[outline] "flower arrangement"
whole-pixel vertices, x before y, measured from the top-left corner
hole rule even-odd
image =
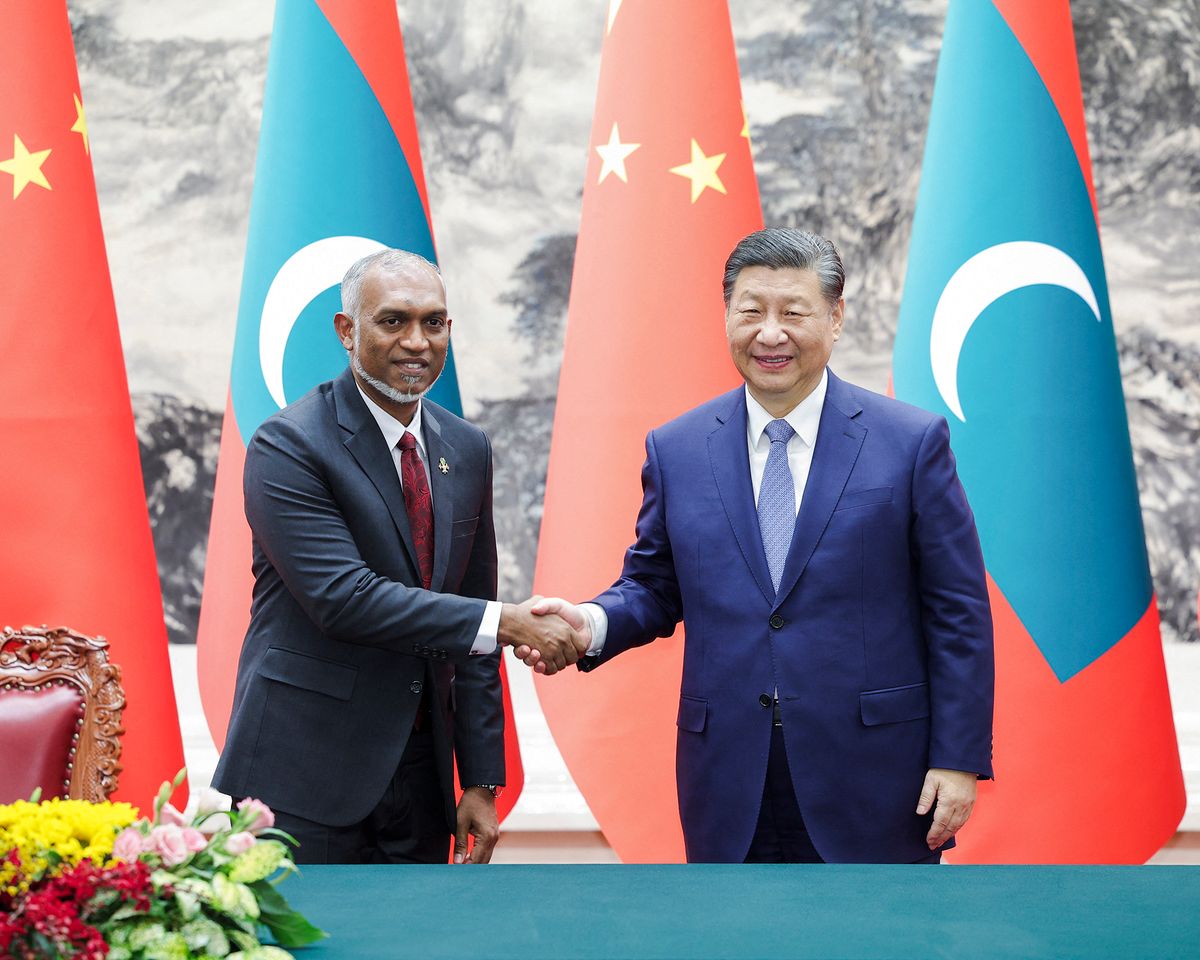
[[[168,803],[172,790],[182,782],[183,771],[172,783],[164,783],[155,800],[153,818],[141,818],[130,804],[53,799],[0,806],[0,960],[210,960],[290,960],[286,949],[305,945],[327,936],[290,907],[275,886],[295,868],[285,833],[274,828],[274,815],[266,805],[249,797],[231,811],[228,798],[207,789],[194,793],[185,813]],[[267,933],[278,946],[261,943]]]

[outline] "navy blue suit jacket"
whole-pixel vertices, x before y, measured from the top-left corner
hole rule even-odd
[[[689,861],[740,861],[748,852],[762,798],[773,712],[761,702],[777,690],[796,795],[814,844],[825,860],[837,862],[911,862],[928,855],[925,837],[932,818],[914,813],[927,768],[944,767],[990,777],[993,688],[992,626],[979,538],[956,470],[945,419],[845,383],[831,373],[813,458],[778,594],[773,589],[758,528],[749,469],[744,388],[723,395],[649,433],[643,476],[644,499],[621,579],[597,599],[609,618],[603,654],[580,663],[585,670],[672,631],[682,618],[686,632],[678,723],[677,776],[680,810]]]

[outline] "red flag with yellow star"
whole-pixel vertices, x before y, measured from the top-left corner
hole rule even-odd
[[[725,260],[739,238],[763,226],[726,0],[612,0],[606,25],[551,451],[535,585],[536,592],[581,601],[596,595],[617,579],[641,501],[639,479],[646,431],[740,383],[725,342],[721,280]],[[670,862],[684,859],[674,780],[675,725],[682,661],[682,627],[671,639],[659,641],[586,676],[572,671],[536,681],[539,698],[564,759],[609,842],[625,862]]]
[[[0,339],[5,348],[0,363],[0,527],[0,625],[66,625],[82,633],[107,637],[111,660],[121,667],[126,700],[118,798],[145,805],[184,762],[171,677],[161,599],[124,365],[100,219],[87,130],[66,6],[63,0],[12,0],[5,4],[0,43]]]

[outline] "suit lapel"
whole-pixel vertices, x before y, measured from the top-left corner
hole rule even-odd
[[[373,483],[385,504],[399,534],[412,570],[416,571],[418,567],[401,486],[392,452],[387,446],[377,425],[358,392],[351,373],[348,368],[335,382],[334,392],[339,425],[350,434],[344,445]]]
[[[424,442],[427,455],[434,514],[434,560],[431,584],[432,591],[441,591],[449,562],[456,489],[456,477],[454,449],[445,436],[430,403],[423,403]],[[444,460],[449,470],[443,472],[440,465]]]
[[[719,494],[735,538],[759,588],[768,602],[773,602],[774,594],[760,534],[750,475],[746,430],[746,407],[743,387],[727,395],[729,402],[717,416],[718,426],[708,437],[709,456]]]
[[[830,519],[859,455],[867,430],[853,419],[862,411],[847,386],[830,372],[826,398],[822,411],[816,444],[809,473],[776,600],[776,605],[790,593],[803,573]]]

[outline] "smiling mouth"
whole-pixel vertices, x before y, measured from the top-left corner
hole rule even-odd
[[[758,364],[770,367],[780,367],[791,361],[793,357],[787,356],[782,356],[773,355],[769,356],[756,356],[753,358]]]
[[[394,361],[394,364],[403,372],[414,374],[419,374],[425,371],[428,365],[427,362],[418,360],[406,360],[402,361]]]

